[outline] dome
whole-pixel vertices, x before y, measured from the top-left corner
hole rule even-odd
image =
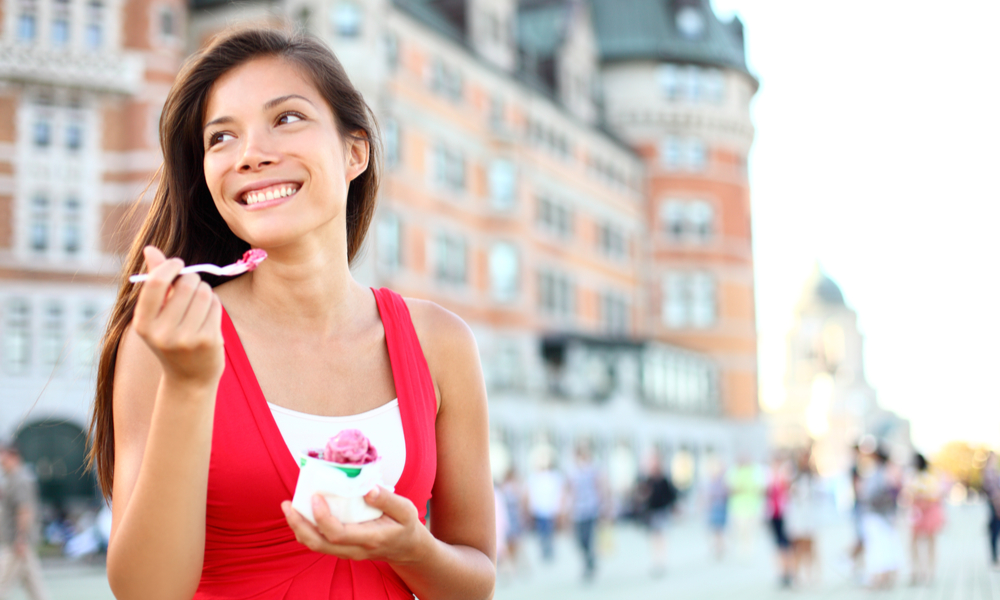
[[[813,268],[812,272],[803,289],[801,300],[801,304],[805,305],[814,304],[819,304],[829,306],[846,306],[843,294],[838,285],[827,275],[822,270],[817,263]]]

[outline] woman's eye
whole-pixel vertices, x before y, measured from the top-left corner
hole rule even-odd
[[[211,147],[228,139],[233,138],[232,134],[225,132],[218,132],[210,135],[208,142],[208,147]]]
[[[296,113],[283,113],[278,119],[278,124],[287,124],[303,120],[302,116]]]

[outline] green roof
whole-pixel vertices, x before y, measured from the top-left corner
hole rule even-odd
[[[745,57],[742,23],[736,18],[726,24],[720,21],[705,0],[590,0],[602,62],[607,62],[646,59],[732,68],[748,73]],[[685,36],[677,27],[675,15],[681,7],[688,7],[700,12],[705,26],[700,36],[694,38]]]

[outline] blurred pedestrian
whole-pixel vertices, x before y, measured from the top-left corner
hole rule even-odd
[[[537,470],[531,473],[528,479],[528,498],[529,510],[534,522],[535,530],[539,538],[543,561],[552,562],[554,558],[554,535],[557,521],[563,508],[565,480],[560,472],[556,469],[554,458],[551,453],[546,453],[541,460]]]
[[[922,583],[932,583],[934,573],[936,536],[945,523],[945,516],[943,507],[944,487],[941,480],[929,468],[928,462],[922,454],[916,452],[913,464],[915,472],[906,489],[906,493],[911,505],[912,537],[911,545],[912,565],[911,583],[915,585]],[[920,552],[921,546],[925,547],[924,552]]]
[[[666,530],[678,499],[678,491],[670,477],[666,472],[658,454],[654,453],[650,457],[646,475],[637,487],[638,501],[648,530],[652,561],[652,573],[655,578],[661,576],[666,572],[667,552]]]
[[[785,521],[786,530],[791,546],[793,569],[793,577],[795,582],[817,584],[820,576],[815,537],[818,523],[818,503],[820,499],[819,487],[810,449],[805,449],[797,455],[793,478],[789,487],[788,503],[786,508]]]
[[[725,553],[725,536],[728,517],[728,507],[730,494],[725,475],[725,467],[721,464],[716,466],[707,486],[706,493],[707,507],[709,526],[712,533],[714,553],[716,560],[721,560]]]
[[[773,460],[768,484],[765,492],[767,515],[773,537],[777,548],[781,587],[786,588],[791,586],[793,578],[793,557],[790,540],[788,536],[785,524],[785,516],[788,503],[790,483],[790,463],[778,454]]]
[[[759,466],[751,462],[748,457],[743,456],[736,467],[727,476],[728,485],[730,492],[728,515],[732,522],[736,535],[738,553],[743,560],[748,560],[752,552],[754,535],[762,513],[762,493],[765,487],[764,477]]]
[[[500,492],[504,502],[503,508],[507,519],[506,542],[506,561],[501,565],[512,573],[516,572],[519,564],[519,553],[521,536],[524,530],[525,522],[525,510],[526,500],[524,486],[515,469],[512,465],[508,470],[500,487]]]
[[[850,553],[855,579],[861,581],[863,578],[864,538],[861,523],[861,489],[864,454],[859,443],[853,447],[854,460],[851,470],[851,482],[854,500],[852,508],[852,519],[854,527],[855,541]]]
[[[585,444],[579,444],[576,450],[576,462],[568,477],[569,505],[569,514],[572,520],[577,542],[583,554],[584,562],[583,578],[585,582],[592,581],[596,571],[596,559],[594,546],[595,530],[599,519],[606,504],[606,484],[597,466],[594,462],[590,448]]]
[[[20,453],[16,446],[4,444],[0,449],[0,467],[4,476],[0,491],[0,600],[6,597],[16,583],[22,585],[30,599],[39,600],[49,598],[43,582],[41,565],[35,549],[39,539],[37,489],[35,479],[23,465]]]
[[[864,535],[865,563],[869,586],[874,589],[890,589],[894,585],[899,571],[902,567],[904,553],[901,540],[895,525],[895,519],[900,486],[894,469],[884,448],[878,447],[873,455],[875,462],[872,472],[865,477],[861,485],[862,530]]]
[[[997,454],[990,450],[982,476],[982,487],[987,499],[986,503],[989,511],[989,521],[988,526],[992,568],[1000,571],[1000,562],[998,562],[998,539],[1000,539],[1000,469]]]

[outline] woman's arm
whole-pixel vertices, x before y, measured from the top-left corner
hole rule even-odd
[[[109,584],[118,599],[188,599],[194,594],[200,579],[203,559],[208,472],[216,390],[224,365],[221,331],[221,304],[210,288],[195,275],[174,279],[183,265],[179,260],[166,261],[158,250],[146,250],[152,278],[144,284],[132,322],[119,346],[114,383],[115,475],[113,487],[113,523],[107,563]]]
[[[440,398],[439,410],[436,422],[437,470],[433,491],[431,531],[420,524],[415,506],[407,498],[380,489],[365,496],[368,503],[384,511],[384,516],[374,521],[353,525],[341,524],[331,517],[325,502],[313,500],[313,510],[318,526],[313,526],[286,502],[282,505],[289,523],[299,541],[313,550],[356,560],[386,560],[417,597],[428,600],[475,600],[491,598],[494,590],[496,544],[495,509],[488,452],[489,434],[486,394],[478,352],[472,332],[460,318],[432,303],[408,300],[411,315]]]

